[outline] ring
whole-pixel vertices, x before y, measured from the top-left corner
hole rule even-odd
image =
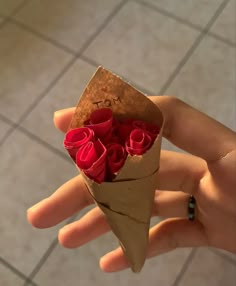
[[[194,197],[194,196],[191,195],[189,199],[188,206],[188,218],[191,222],[192,221],[195,219],[195,211],[196,201]]]

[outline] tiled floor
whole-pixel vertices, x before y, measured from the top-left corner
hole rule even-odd
[[[34,229],[27,224],[25,212],[27,208],[54,191],[60,184],[77,173],[62,149],[63,136],[53,128],[52,117],[55,110],[75,105],[84,87],[98,65],[102,65],[114,71],[130,81],[147,93],[174,95],[207,113],[231,128],[236,128],[235,92],[236,88],[236,35],[235,26],[236,0],[191,0],[187,1],[155,0],[89,0],[85,1],[73,0],[46,1],[32,0],[9,0],[0,2],[0,145],[0,196],[0,286],[53,285],[144,285],[147,280],[149,285],[175,286],[182,285],[234,286],[236,282],[236,256],[219,250],[201,248],[193,252],[189,249],[179,250],[148,261],[141,275],[134,275],[129,271],[108,275],[101,272],[98,267],[99,257],[117,245],[111,233],[79,249],[73,251],[61,248],[56,241],[57,231],[61,225],[42,231]],[[164,148],[175,149],[171,144],[164,142]]]

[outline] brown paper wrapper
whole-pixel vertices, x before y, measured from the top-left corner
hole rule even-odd
[[[129,263],[133,272],[138,272],[142,269],[145,259],[147,250],[150,221],[155,191],[158,187],[157,176],[157,172],[159,168],[160,148],[161,144],[163,120],[162,114],[155,104],[149,100],[146,96],[137,90],[117,76],[102,67],[99,67],[82,94],[71,121],[70,129],[81,127],[93,111],[99,108],[107,107],[112,109],[115,118],[120,119],[131,118],[141,120],[159,125],[161,129],[157,138],[150,149],[143,156],[128,156],[124,165],[113,182],[105,182],[98,184],[87,177],[81,172],[90,193],[105,215],[110,226],[113,232],[117,237]]]

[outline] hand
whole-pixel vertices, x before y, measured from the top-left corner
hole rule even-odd
[[[153,209],[153,215],[162,217],[166,219],[151,229],[148,252],[147,256],[151,257],[181,247],[187,247],[210,246],[224,249],[236,253],[236,133],[200,112],[192,108],[183,102],[173,97],[161,96],[163,97],[150,97],[163,113],[165,119],[164,136],[178,147],[193,155],[189,155],[167,151],[161,151],[160,170],[158,174],[161,189],[156,191]],[[89,205],[94,203],[83,182],[81,176],[77,176],[63,185],[53,194],[28,210],[28,220],[34,226],[40,228],[47,228],[57,224]],[[105,218],[101,211],[96,207],[79,220],[63,227],[59,232],[58,238],[62,245],[69,248],[78,247],[94,239],[110,230]],[[100,267],[106,272],[119,271],[129,266],[120,247],[104,256],[100,261]],[[54,116],[54,122],[56,127],[64,132],[67,131],[74,108],[57,111]],[[196,219],[192,222],[187,219],[187,205],[190,194],[194,195],[196,202]]]

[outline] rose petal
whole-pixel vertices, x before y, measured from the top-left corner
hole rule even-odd
[[[143,129],[141,130],[146,130],[146,123],[144,121],[138,120],[134,120],[132,124],[132,125],[135,129],[138,128]]]
[[[150,147],[153,142],[152,138],[151,137],[145,130],[139,129],[134,129],[131,133],[127,141],[126,142],[126,149],[129,154],[134,155],[141,155],[145,153]]]
[[[80,128],[76,128],[71,130],[66,133],[64,141],[64,145],[65,149],[67,149],[68,152],[74,161],[75,161],[77,151],[78,151],[80,147],[89,141],[93,141],[94,139],[94,131],[86,127],[82,127]]]
[[[155,140],[160,131],[160,127],[154,124],[148,123],[146,125],[146,130],[148,133],[152,138],[153,139]]]
[[[147,132],[144,131],[146,130],[137,129],[135,129],[131,132],[130,137],[130,147],[134,149],[139,149],[146,148],[146,146],[149,146],[151,142],[151,138]]]
[[[133,128],[132,125],[127,123],[128,124],[123,123],[119,125],[116,132],[117,132],[117,134],[121,139],[124,143],[126,141],[130,134]]]
[[[139,120],[134,120],[132,124],[134,128],[139,128],[143,130],[146,130],[148,133],[152,138],[153,139],[155,139],[158,134],[160,130],[159,126],[155,125],[156,124],[149,123]]]
[[[92,142],[88,142],[79,149],[76,156],[76,163],[79,168],[90,178],[96,182],[100,183],[105,180],[106,170],[106,149],[99,139],[98,141]]]
[[[113,117],[113,121],[112,124],[113,128],[115,128],[119,126],[120,124],[120,123],[117,119]]]
[[[107,145],[107,154],[108,170],[109,174],[113,174],[118,172],[124,164],[125,160],[126,160],[127,154],[124,147],[121,145],[116,143],[112,143],[112,144]]]
[[[88,127],[94,131],[95,135],[99,137],[100,138],[102,138],[110,131],[112,127],[113,117],[112,110],[108,108],[102,108],[97,110],[96,110],[91,114],[89,122],[89,124],[85,126]],[[86,123],[88,122],[87,120]]]
[[[132,125],[135,120],[131,118],[127,118],[123,120],[122,123],[128,125],[126,124],[131,125]]]
[[[112,129],[110,129],[104,137],[100,137],[101,142],[105,145],[106,145],[110,143],[111,143],[112,135]]]
[[[98,156],[95,149],[94,142],[89,141],[83,146],[81,148],[78,152],[76,158],[76,162],[79,168],[83,169],[87,169],[91,167],[94,162],[98,159]]]

